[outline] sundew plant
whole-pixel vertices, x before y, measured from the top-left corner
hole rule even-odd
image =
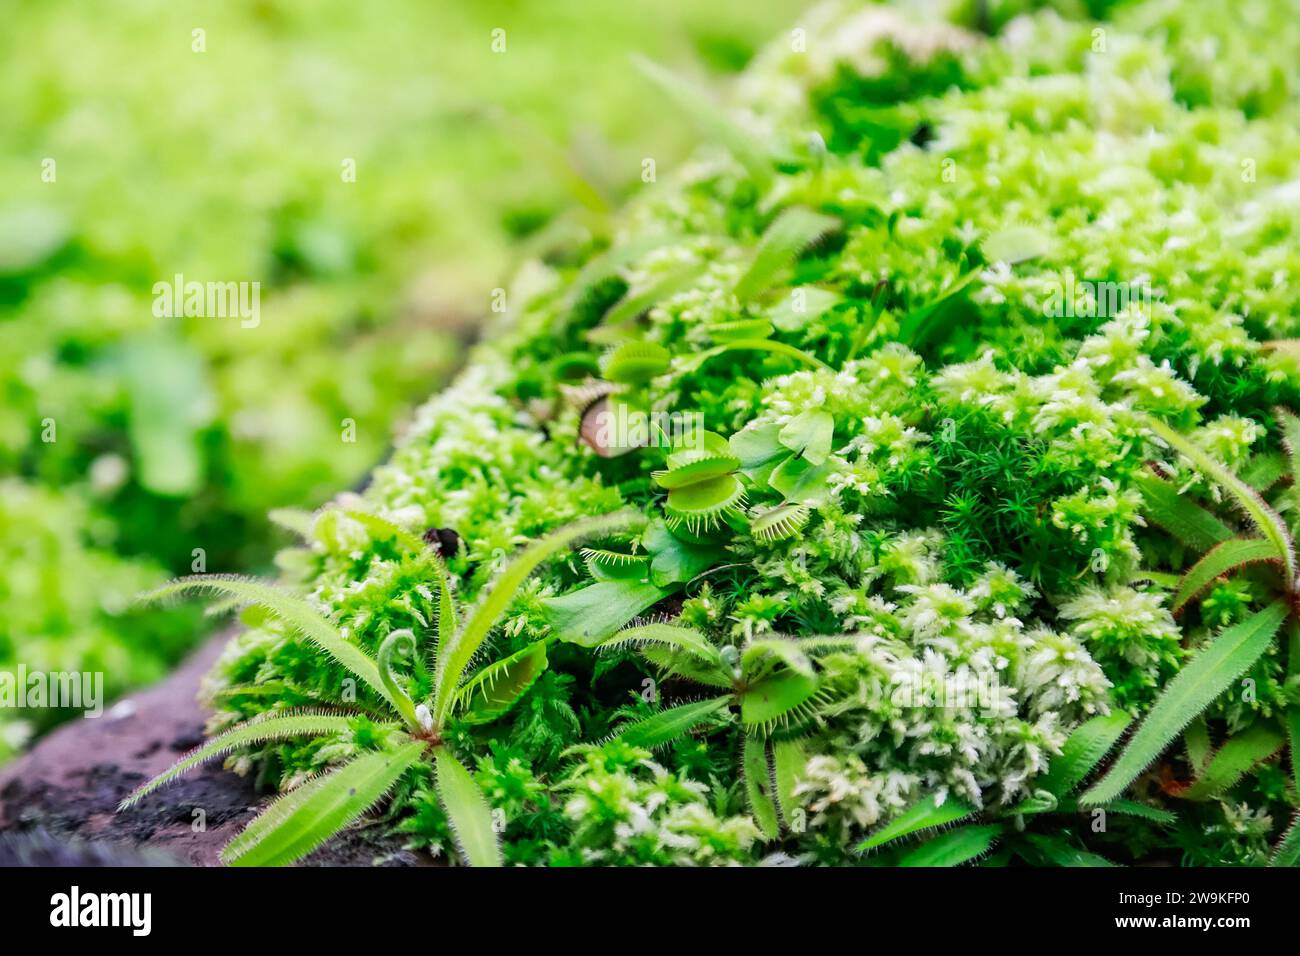
[[[245,600],[244,624],[207,681],[216,739],[181,767],[217,753],[285,794],[227,852],[234,861],[288,862],[366,811],[448,860],[561,865],[932,865],[1291,864],[1297,859],[1295,745],[1300,723],[1295,477],[1300,339],[1300,117],[1291,69],[1300,51],[1300,18],[1290,3],[952,3],[923,14],[904,4],[819,6],[756,59],[726,105],[654,63],[635,63],[648,95],[698,131],[700,149],[579,240],[547,249],[520,269],[469,368],[424,406],[367,488],[315,514],[281,514],[305,542],[281,555],[281,588],[190,580]]]

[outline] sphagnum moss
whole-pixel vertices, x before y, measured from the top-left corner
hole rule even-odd
[[[307,544],[281,556],[286,578],[367,662],[378,650],[393,696],[430,711],[450,689],[436,668],[390,669],[392,634],[438,632],[440,559],[418,539],[458,541],[445,575],[462,601],[475,599],[515,550],[575,520],[633,509],[645,526],[610,534],[492,592],[492,659],[514,661],[544,646],[546,673],[506,689],[484,723],[438,709],[439,744],[468,763],[499,824],[507,863],[753,863],[777,853],[806,862],[939,865],[973,861],[1068,865],[1128,862],[1175,848],[1188,863],[1294,862],[1296,783],[1277,757],[1296,732],[1296,648],[1280,638],[1289,609],[1293,501],[1275,405],[1296,405],[1300,200],[1296,96],[1280,65],[1294,63],[1300,43],[1287,5],[1246,5],[1264,29],[1235,32],[1224,61],[1203,58],[1204,4],[1115,3],[1108,22],[1067,19],[1029,4],[952,4],[952,24],[917,22],[901,7],[822,7],[750,69],[734,116],[652,65],[643,72],[700,129],[707,145],[623,213],[612,233],[526,266],[506,296],[511,309],[452,388],[430,400],[365,493],[299,522]],[[344,726],[296,744],[271,739],[232,757],[237,770],[257,763],[290,794],[318,769],[406,758],[377,715],[380,701],[304,640],[301,628],[255,604],[209,680],[215,729],[297,708],[351,707]],[[417,845],[445,851],[458,827],[434,776],[416,759],[393,779],[388,815]],[[1200,605],[1174,619],[1179,572],[1204,570],[1205,551],[1239,534],[1266,542],[1196,586]],[[594,439],[597,412],[635,433]]]

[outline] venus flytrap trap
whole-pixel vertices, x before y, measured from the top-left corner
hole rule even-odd
[[[363,682],[399,720],[385,725],[379,749],[359,754],[346,764],[314,778],[276,800],[227,846],[221,858],[230,865],[285,865],[305,856],[381,801],[404,775],[419,763],[432,768],[435,789],[466,863],[480,867],[502,864],[491,809],[469,770],[449,749],[443,735],[451,722],[488,723],[508,712],[548,666],[544,641],[481,667],[464,679],[518,589],[543,561],[584,538],[640,525],[645,519],[632,512],[579,521],[532,544],[508,563],[468,614],[459,614],[438,557],[428,556],[440,597],[438,624],[431,646],[422,651],[410,629],[393,631],[384,638],[373,661],[308,602],[266,583],[219,576],[181,579],[146,596],[152,601],[193,590],[210,590],[266,609]],[[221,734],[127,797],[118,809],[125,810],[156,789],[205,761],[243,747],[288,737],[350,734],[354,727],[348,715],[301,713],[255,719]],[[435,674],[431,698],[415,704],[396,668],[398,655],[412,657],[423,653]],[[364,522],[372,516],[349,511],[349,515]],[[379,528],[400,531],[380,517]]]

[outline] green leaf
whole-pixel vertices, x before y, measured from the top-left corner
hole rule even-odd
[[[314,513],[305,509],[291,508],[278,508],[268,511],[268,519],[274,524],[304,539],[309,538],[315,519]]]
[[[1296,789],[1300,793],[1300,707],[1293,706],[1288,708],[1284,715],[1284,721],[1288,738],[1293,780]]]
[[[608,249],[588,260],[574,279],[566,295],[566,304],[570,309],[599,284],[619,274],[621,270],[637,261],[650,252],[674,243],[677,237],[663,234],[658,235],[650,234]]]
[[[955,311],[954,306],[962,300],[965,289],[975,281],[979,274],[979,270],[972,270],[956,281],[935,299],[911,311],[899,320],[898,341],[917,349],[922,348],[944,331],[948,323],[948,317]]]
[[[843,299],[838,293],[813,286],[803,286],[791,290],[787,296],[771,310],[770,319],[775,328],[783,332],[790,333],[801,331],[831,308],[840,303]]]
[[[771,543],[793,537],[805,526],[811,515],[809,506],[802,503],[785,502],[772,508],[756,509],[750,513],[750,533],[758,542]]]
[[[726,707],[732,698],[730,694],[685,704],[666,709],[650,717],[622,728],[615,737],[629,745],[653,750],[678,738]]]
[[[1300,418],[1294,412],[1289,409],[1280,406],[1273,409],[1281,432],[1281,442],[1286,453],[1290,473],[1294,480],[1300,481]]]
[[[818,679],[786,669],[768,676],[750,686],[740,697],[742,722],[749,728],[760,728],[765,732],[770,732],[778,727],[785,727],[804,713],[806,704],[814,698],[819,688]]]
[[[1116,865],[1102,856],[1075,847],[1062,837],[1033,833],[1025,834],[1026,840],[1039,851],[1050,865],[1064,867],[1112,867]]]
[[[128,430],[139,483],[158,495],[181,497],[194,495],[203,483],[205,466],[199,430],[211,420],[214,406],[204,360],[194,348],[179,338],[159,333],[133,339],[122,350],[122,371],[130,406]]]
[[[745,644],[741,657],[742,670],[751,682],[757,682],[776,664],[783,664],[792,671],[811,678],[814,674],[814,669],[811,661],[803,651],[798,640],[786,637],[766,637],[751,640]]]
[[[359,817],[384,797],[403,774],[420,760],[425,748],[421,741],[411,741],[390,752],[366,753],[338,769],[309,781],[275,801],[222,850],[221,860],[231,866],[285,866],[305,856]]]
[[[1253,456],[1242,465],[1238,472],[1240,478],[1261,494],[1271,488],[1287,474],[1291,461],[1288,456],[1279,453],[1263,452]]]
[[[747,734],[743,736],[742,753],[742,770],[749,809],[758,829],[765,839],[772,840],[779,836],[780,826],[776,807],[773,797],[773,783],[767,750],[766,741]]]
[[[1177,614],[1192,600],[1196,598],[1222,576],[1253,563],[1278,560],[1275,544],[1262,538],[1243,539],[1236,538],[1217,544],[1185,573],[1170,605],[1171,612]]]
[[[1293,544],[1290,533],[1281,517],[1272,509],[1256,491],[1193,442],[1160,420],[1148,416],[1147,425],[1160,439],[1186,458],[1225,489],[1260,532],[1273,546],[1283,565],[1284,579],[1288,589],[1294,586],[1296,575]]]
[[[655,519],[647,527],[641,539],[642,544],[651,555],[651,579],[655,585],[665,589],[675,584],[687,582],[724,560],[726,552],[718,546],[688,542],[673,533],[662,519]]]
[[[1286,604],[1277,601],[1222,633],[1200,652],[1168,683],[1125,749],[1103,779],[1085,794],[1080,803],[1091,805],[1107,803],[1120,795],[1129,784],[1161,754],[1191,720],[1201,713],[1264,654],[1286,615]]]
[[[755,470],[779,460],[789,455],[789,450],[781,442],[782,426],[775,423],[757,424],[751,422],[739,431],[733,434],[729,440],[730,451],[741,463],[742,470],[752,477]]]
[[[1115,711],[1108,715],[1095,717],[1077,727],[1063,745],[1061,755],[1051,759],[1047,772],[1037,785],[1060,799],[1071,793],[1086,778],[1121,737],[1132,721],[1131,716],[1123,711]]]
[[[1199,774],[1202,769],[1208,761],[1212,750],[1212,746],[1206,721],[1203,715],[1195,718],[1190,722],[1183,736],[1187,760],[1194,774]]]
[[[1274,727],[1261,723],[1229,738],[1214,754],[1205,769],[1194,783],[1180,795],[1184,799],[1203,800],[1220,795],[1238,782],[1244,774],[1279,751],[1285,743],[1285,735]]]
[[[950,795],[942,804],[936,804],[932,796],[928,795],[878,830],[857,846],[858,852],[864,852],[891,842],[923,831],[945,826],[973,816],[977,811],[972,807]]]
[[[801,413],[790,420],[780,431],[779,438],[784,446],[802,457],[813,465],[821,465],[829,455],[833,443],[834,420],[830,414],[820,409],[815,409]]]
[[[788,357],[815,368],[832,371],[831,367],[816,357],[788,344],[769,339],[744,339],[730,341],[715,346],[691,357],[679,358],[681,370],[685,372],[695,372],[711,359],[731,351],[766,351]]]
[[[1107,803],[1103,807],[1107,812],[1140,818],[1162,825],[1171,825],[1176,822],[1177,817],[1173,812],[1144,804],[1124,798],[1120,798]]]
[[[705,663],[721,666],[722,662],[720,652],[707,638],[694,629],[662,623],[653,623],[625,628],[597,646],[603,649],[626,646],[640,648],[648,646],[656,646],[686,653],[698,658]]]
[[[1143,514],[1155,524],[1163,528],[1181,542],[1196,551],[1203,552],[1233,537],[1233,531],[1211,513],[1180,493],[1172,483],[1149,471],[1144,471],[1135,476],[1135,482],[1144,497]]]
[[[613,327],[633,321],[654,306],[690,288],[704,272],[705,267],[703,262],[692,262],[658,277],[647,286],[627,293],[624,297],[612,306],[602,319],[602,326]]]
[[[562,596],[546,598],[541,601],[544,615],[554,634],[559,640],[585,647],[594,647],[612,636],[629,622],[671,593],[674,588],[661,588],[650,582],[626,579],[599,582]]]
[[[371,688],[396,709],[398,704],[390,695],[375,663],[359,648],[346,640],[338,629],[315,608],[304,600],[265,582],[225,575],[204,575],[179,578],[140,597],[144,601],[154,601],[185,592],[197,590],[214,591],[263,608],[288,625],[325,652]]]
[[[435,787],[462,856],[473,867],[498,867],[503,864],[490,806],[482,790],[467,768],[443,747],[438,747],[434,753]]]
[[[633,339],[610,350],[603,358],[601,364],[602,373],[608,381],[627,385],[643,385],[668,370],[672,358],[667,349],[657,343]]]
[[[1294,867],[1300,864],[1300,813],[1297,813],[1280,839],[1269,861],[1269,867]]]
[[[723,455],[696,458],[689,462],[673,468],[652,473],[652,478],[659,486],[669,490],[675,490],[730,475],[740,467],[741,461],[733,457]]]
[[[803,773],[808,758],[802,741],[794,740],[772,742],[773,772],[778,809],[787,827],[793,827],[793,815],[800,808],[800,804],[794,793],[799,777]]]
[[[773,177],[774,158],[759,140],[740,127],[702,91],[682,79],[677,73],[643,57],[633,55],[633,63],[697,129],[702,135],[726,149],[748,172],[760,189],[766,189]]]
[[[578,520],[540,539],[520,552],[484,591],[484,595],[469,615],[464,625],[451,641],[441,641],[434,691],[434,715],[436,723],[441,724],[454,701],[454,693],[466,668],[514,597],[520,587],[543,561],[587,538],[627,530],[640,530],[647,520],[641,513],[628,509],[608,515]]]
[[[350,733],[351,719],[343,715],[308,712],[291,712],[273,716],[262,716],[227,730],[191,752],[168,769],[134,791],[122,801],[117,808],[119,812],[133,805],[150,793],[210,759],[226,755],[238,748],[267,741],[302,736],[321,736]]]
[[[508,712],[527,691],[548,666],[545,641],[539,641],[484,667],[457,691],[457,707],[463,710],[460,720],[472,724],[491,722]]]
[[[821,214],[803,207],[795,206],[783,210],[765,230],[749,268],[738,281],[733,291],[742,304],[747,302],[763,292],[772,285],[780,273],[791,265],[805,249],[826,233],[839,227],[839,221],[833,217]]]
[[[1012,226],[987,236],[981,244],[983,254],[990,263],[1003,262],[1013,265],[1039,258],[1050,253],[1052,246],[1051,237],[1039,230],[1029,226]]]
[[[988,851],[1001,833],[1001,827],[996,825],[962,827],[940,835],[912,849],[900,857],[898,865],[902,867],[954,867],[975,859]]]
[[[665,507],[665,512],[670,521],[682,524],[693,533],[711,529],[727,514],[734,513],[743,506],[745,499],[744,487],[735,475],[726,474],[672,489],[669,493]]]
[[[792,455],[773,470],[768,479],[769,486],[792,502],[813,505],[821,504],[829,498],[830,492],[828,481],[831,471],[829,464],[815,465],[804,459]]]

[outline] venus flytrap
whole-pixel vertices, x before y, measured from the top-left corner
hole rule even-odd
[[[740,764],[750,811],[765,839],[778,837],[782,818],[788,823],[796,806],[792,786],[806,759],[799,738],[811,727],[828,698],[820,683],[813,655],[820,651],[852,644],[853,638],[791,638],[775,636],[748,641],[743,647],[714,645],[696,630],[670,624],[645,624],[624,629],[602,644],[601,649],[634,648],[663,675],[728,692],[701,700],[677,705],[620,729],[617,739],[631,746],[658,749],[724,714],[737,720],[742,730]]]
[[[1188,753],[1193,754],[1191,782],[1165,786],[1170,795],[1195,802],[1223,796],[1249,771],[1281,750],[1297,721],[1295,704],[1289,706],[1279,725],[1263,716],[1246,730],[1231,734],[1216,750],[1210,751],[1204,722],[1197,719],[1242,675],[1271,650],[1280,631],[1296,634],[1300,604],[1297,600],[1294,539],[1286,522],[1255,489],[1182,434],[1153,418],[1148,425],[1160,440],[1194,464],[1221,488],[1257,536],[1235,536],[1218,518],[1190,500],[1176,496],[1163,478],[1148,477],[1143,487],[1153,518],[1193,551],[1205,551],[1178,579],[1169,607],[1177,615],[1202,596],[1218,580],[1248,572],[1258,564],[1276,569],[1258,579],[1273,591],[1268,604],[1217,635],[1169,683],[1107,775],[1083,797],[1091,804],[1117,797],[1189,725]],[[1278,409],[1274,412],[1288,447],[1300,422],[1290,410]],[[1296,672],[1295,642],[1288,649],[1290,672]],[[1288,844],[1284,837],[1278,852],[1282,855]],[[1293,761],[1295,736],[1291,734]]]
[[[146,595],[151,601],[193,590],[208,590],[266,610],[361,680],[399,720],[383,723],[384,737],[379,750],[366,752],[283,795],[258,816],[221,854],[230,865],[286,865],[311,852],[383,799],[406,774],[420,764],[432,769],[435,789],[466,863],[477,866],[500,866],[501,857],[490,807],[471,772],[449,749],[444,735],[453,719],[468,724],[491,722],[511,710],[548,666],[545,640],[479,668],[465,679],[489,635],[522,584],[544,560],[585,538],[644,525],[640,514],[626,512],[578,521],[538,540],[509,561],[469,612],[459,613],[438,557],[427,556],[440,594],[440,613],[434,641],[425,653],[435,675],[431,698],[417,704],[412,700],[397,669],[397,658],[422,653],[413,633],[405,628],[386,635],[374,661],[307,601],[266,583],[220,576],[186,577]],[[297,736],[347,735],[353,727],[349,715],[298,713],[256,719],[224,732],[127,797],[118,810],[127,809],[154,790],[206,761],[244,747]],[[420,543],[381,518],[351,511],[350,517],[399,537],[413,547]]]

